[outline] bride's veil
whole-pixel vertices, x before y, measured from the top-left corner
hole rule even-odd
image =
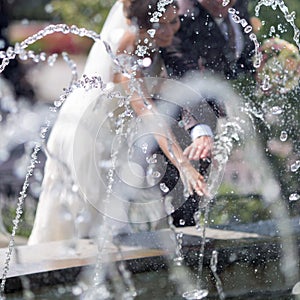
[[[100,34],[102,40],[107,42],[110,46],[114,55],[117,48],[120,40],[123,36],[125,31],[129,28],[128,24],[123,12],[123,2],[119,0],[114,4],[109,13]],[[83,73],[88,76],[101,76],[104,83],[110,82],[112,80],[113,62],[104,45],[102,41],[96,41],[92,47],[88,56],[86,64]]]

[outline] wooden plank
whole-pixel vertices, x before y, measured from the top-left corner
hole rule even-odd
[[[76,243],[68,241],[60,241],[28,246],[16,246],[13,251],[9,270],[8,277],[12,277],[42,272],[46,272],[61,269],[90,265],[96,263],[97,251],[97,245],[91,240],[78,240]],[[124,260],[139,259],[145,257],[161,256],[165,254],[163,250],[155,249],[146,249],[139,247],[134,247],[122,246],[122,258],[120,255],[116,247],[108,243],[103,252],[103,262],[112,262],[124,259]],[[5,247],[0,250],[0,268],[3,269],[7,250]]]

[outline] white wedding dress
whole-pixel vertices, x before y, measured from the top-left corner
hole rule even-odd
[[[39,200],[32,232],[29,238],[28,245],[57,240],[66,240],[79,237],[83,238],[95,235],[102,221],[104,212],[109,215],[109,211],[103,210],[111,210],[114,218],[110,221],[119,231],[126,230],[126,208],[119,205],[111,205],[107,208],[95,207],[94,203],[102,203],[106,196],[106,178],[102,180],[95,165],[95,148],[87,145],[94,145],[97,134],[95,126],[98,120],[104,119],[106,111],[94,113],[92,108],[100,101],[97,100],[101,94],[101,89],[92,89],[87,91],[83,88],[78,88],[70,94],[60,110],[51,132],[47,145],[47,158],[41,194]],[[98,40],[92,47],[83,73],[90,77],[100,75],[104,83],[112,82],[113,68],[113,62],[102,42]],[[128,26],[124,17],[122,3],[118,0],[112,8],[101,33],[101,37],[111,46],[113,52],[115,51],[119,41]],[[105,147],[105,141],[106,128],[101,132],[103,139],[99,145]],[[110,157],[107,153],[103,155],[103,161],[107,163]],[[85,116],[89,120],[84,120]]]
[[[93,46],[89,54],[83,74],[89,77],[96,76],[101,76],[103,82],[108,84],[104,90],[97,88],[87,90],[83,88],[77,88],[70,94],[61,108],[50,135],[47,145],[47,159],[42,187],[33,228],[28,243],[33,244],[58,240],[68,240],[76,238],[87,238],[96,236],[104,219],[114,233],[129,232],[133,223],[152,223],[164,218],[170,212],[166,212],[158,179],[153,179],[155,174],[164,174],[166,162],[158,160],[157,166],[161,169],[152,173],[150,179],[145,177],[145,170],[139,165],[128,160],[128,138],[124,139],[122,132],[127,132],[132,127],[140,126],[134,117],[130,122],[130,112],[126,110],[122,96],[126,97],[120,85],[113,85],[112,80],[115,70],[115,64],[102,42],[98,41]],[[190,89],[183,89],[184,85],[160,77],[163,65],[158,51],[154,56],[151,65],[143,70],[148,77],[150,86],[165,84],[168,91],[166,99],[180,105],[186,105],[178,102],[186,99],[191,100],[194,96],[201,118],[208,115],[208,107],[202,108],[199,102],[199,94]],[[125,31],[130,30],[129,26],[123,14],[123,5],[121,1],[117,1],[112,8],[101,32],[101,37],[110,45],[113,55]],[[178,134],[183,148],[190,144],[191,140],[182,127],[178,128],[178,121],[171,119],[176,127],[174,132]],[[178,185],[169,193],[181,206],[183,197],[181,180]],[[153,134],[152,128],[146,129],[142,127],[137,130],[139,135]],[[159,188],[149,189],[143,188],[146,180],[147,187],[155,185]],[[110,92],[118,92],[120,97],[112,96]],[[125,112],[125,119],[120,118]],[[191,92],[191,99],[187,94]]]

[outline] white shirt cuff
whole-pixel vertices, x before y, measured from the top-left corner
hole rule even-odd
[[[204,124],[199,124],[195,126],[194,126],[191,131],[191,137],[193,141],[197,138],[201,136],[207,136],[214,137],[214,135],[211,129],[208,125]]]

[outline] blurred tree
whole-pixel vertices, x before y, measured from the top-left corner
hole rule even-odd
[[[269,6],[262,5],[258,17],[261,22],[261,26],[260,30],[257,34],[260,39],[261,40],[276,36],[277,37],[288,41],[294,44],[293,38],[294,34],[293,30],[291,26],[284,17],[284,15],[278,6],[275,10]],[[285,0],[284,3],[288,7],[289,13],[295,12],[295,23],[298,28],[300,28],[300,9],[299,0]],[[249,0],[249,9],[252,16],[255,16],[255,8],[260,1],[254,0]]]
[[[23,0],[4,0],[7,4],[11,20],[42,20],[54,22],[63,22],[72,25],[72,24],[99,32],[109,11],[115,0],[41,0],[27,0],[25,5]]]
[[[247,81],[240,81],[235,84],[235,88],[239,91],[249,106],[255,111],[262,114],[263,121],[258,118],[255,121],[256,128],[266,155],[270,163],[270,166],[281,187],[281,195],[291,209],[290,212],[292,215],[299,214],[300,205],[299,201],[294,201],[300,199],[299,174],[300,168],[296,169],[299,163],[300,147],[300,126],[299,99],[300,95],[299,76],[299,63],[291,64],[294,58],[299,57],[299,50],[294,39],[294,30],[278,6],[271,7],[262,5],[258,17],[261,23],[261,28],[256,33],[260,43],[267,39],[276,38],[287,41],[294,45],[295,49],[295,53],[287,56],[292,48],[287,46],[284,51],[280,50],[276,55],[276,45],[271,47],[274,51],[270,58],[278,67],[282,66],[281,71],[277,70],[280,79],[288,75],[289,68],[297,74],[292,78],[298,82],[294,88],[286,92],[280,92],[280,85],[276,86],[267,93],[258,95],[259,86],[262,86],[263,82],[254,82],[251,84]],[[293,17],[296,26],[300,29],[300,11],[299,0],[285,0],[284,3],[288,8],[290,16]],[[251,15],[255,17],[255,7],[264,1],[250,0],[249,7]],[[277,68],[273,67],[275,73],[276,69]]]
[[[84,27],[84,28],[98,32],[100,31],[107,15],[109,11],[115,0],[52,0],[48,7],[48,11],[54,16],[56,20],[66,23],[69,25],[75,24],[79,27]]]
[[[8,4],[10,16],[12,20],[22,20],[26,19],[31,20],[50,20],[51,16],[49,15],[45,9],[46,5],[51,1],[49,0],[27,0],[24,4],[24,0],[6,0],[7,4]]]
[[[19,97],[25,97],[29,102],[33,103],[37,100],[35,97],[33,88],[29,82],[26,77],[26,70],[24,67],[24,65],[17,60],[12,60],[10,63],[0,75],[9,81],[15,93],[16,99],[19,99]],[[10,46],[10,42],[7,35],[7,29],[11,21],[11,8],[8,4],[6,0],[0,0],[0,51],[6,51],[9,46]],[[1,102],[0,104],[0,112],[1,110]],[[0,63],[3,61],[0,59]],[[0,95],[1,98],[1,92]]]

